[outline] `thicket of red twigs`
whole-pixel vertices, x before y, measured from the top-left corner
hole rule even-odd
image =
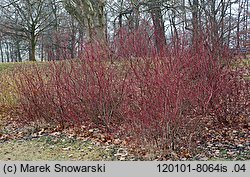
[[[41,122],[56,124],[79,126],[92,123],[110,134],[117,134],[130,137],[136,142],[142,144],[146,143],[152,147],[156,147],[160,149],[174,149],[180,146],[188,146],[197,134],[197,128],[201,123],[202,118],[210,116],[222,123],[236,124],[238,119],[249,106],[249,82],[243,79],[240,71],[235,66],[237,65],[226,48],[221,48],[216,51],[211,51],[210,46],[203,40],[199,41],[195,47],[188,44],[185,38],[176,40],[165,47],[163,51],[159,52],[150,36],[149,32],[143,29],[137,31],[129,32],[123,29],[119,32],[112,45],[96,42],[85,45],[85,50],[80,59],[74,60],[50,62],[49,64],[37,64],[20,68],[16,77],[16,84],[20,98],[20,108],[22,112],[20,119],[22,123]]]

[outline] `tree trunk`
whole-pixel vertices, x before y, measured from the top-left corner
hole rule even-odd
[[[93,41],[93,33],[94,29],[93,24],[93,18],[88,15],[87,16],[87,24],[88,28],[87,35],[87,41],[89,41],[89,42]]]
[[[186,15],[187,17],[186,11],[185,2],[187,1],[183,0],[182,1],[182,18],[183,22],[182,27],[183,33],[185,31],[187,24],[187,18]]]
[[[227,46],[230,47],[231,36],[232,28],[232,4],[230,1],[229,8],[229,18],[228,31],[227,42]]]
[[[0,46],[1,58],[2,64],[4,62],[3,49],[2,45],[2,41],[0,41]]]
[[[30,43],[31,47],[30,45],[31,48],[30,59],[30,61],[36,61],[36,38],[34,34],[32,34],[31,37],[31,42],[30,40],[31,44]]]
[[[105,41],[105,18],[104,9],[105,3],[102,1],[100,0],[96,3],[98,4],[94,4],[90,0],[86,7],[84,7],[86,11],[86,17],[88,29],[88,41],[91,42],[94,40],[103,41]],[[93,8],[93,9],[91,8],[92,6]]]
[[[191,6],[192,12],[192,22],[193,30],[192,43],[194,46],[196,48],[198,44],[199,38],[199,22],[198,17],[199,1],[197,0],[193,0],[193,5],[190,0],[189,2],[190,6]]]
[[[16,45],[17,49],[16,47],[17,55],[17,60],[18,62],[22,62],[22,59],[20,49],[20,42],[18,39]]]
[[[240,20],[242,9],[242,5],[240,0],[239,1],[239,10],[237,18],[237,22],[236,33],[236,41],[237,39],[236,44],[236,48],[239,49],[240,47],[240,22],[241,24]]]
[[[244,9],[244,48],[247,48],[247,45],[249,45],[248,39],[249,39],[248,35],[250,35],[248,31],[248,24],[249,26],[248,22],[248,19],[250,15],[249,13],[248,15],[249,11],[249,0],[245,0],[244,5],[245,6]]]
[[[220,45],[220,41],[219,32],[218,25],[216,17],[217,13],[216,6],[216,0],[211,0],[211,16],[210,16],[212,37],[212,51],[218,51],[217,48],[218,47],[220,47],[221,43]]]
[[[134,13],[135,25],[135,29],[138,29],[140,22],[140,17],[139,13],[140,15],[139,8],[140,7],[135,7]]]
[[[166,44],[166,38],[165,33],[164,24],[162,16],[161,8],[160,4],[156,2],[151,2],[149,6],[151,15],[153,21],[154,29],[155,44],[159,53],[160,52],[161,52]]]
[[[8,42],[4,43],[6,44],[6,53],[5,51],[7,59],[6,62],[10,62],[10,55],[9,50],[9,46]]]
[[[132,18],[133,23],[132,28],[134,29],[138,29],[140,20],[139,4],[139,0],[131,0],[131,6],[132,6],[131,8],[133,9],[132,13],[132,17],[133,19]]]
[[[10,43],[10,61],[12,62],[16,62],[17,58],[16,54],[14,50],[14,46],[13,43]]]
[[[225,36],[224,29],[224,19],[226,15],[226,10],[225,12],[226,8],[225,5],[226,7],[226,5],[224,1],[225,0],[221,0],[222,7],[220,8],[222,8],[221,13],[220,28],[221,26],[220,33],[220,43],[223,44],[224,44],[224,34]]]
[[[177,28],[176,25],[177,27],[176,22],[176,14],[175,10],[172,10],[172,14],[170,18],[170,23],[172,27],[173,25],[173,32],[174,36],[173,34],[175,42],[178,42],[179,41],[179,37]]]
[[[96,34],[98,39],[102,41],[106,41],[105,32],[105,19],[104,6],[105,6],[104,2],[100,1],[99,1],[98,5],[97,14],[98,24],[96,24]]]
[[[42,35],[41,44],[40,49],[41,47],[40,51],[41,49],[41,60],[43,63],[44,59],[44,35]]]

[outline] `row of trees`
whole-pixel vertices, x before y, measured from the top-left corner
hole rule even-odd
[[[250,31],[249,27],[250,19],[250,15],[249,8],[250,4],[248,0],[114,0],[10,0],[3,0],[0,4],[0,61],[4,62],[30,60],[31,61],[42,60],[51,60],[71,58],[76,58],[79,54],[83,52],[84,44],[95,40],[112,42],[119,29],[123,28],[129,31],[133,31],[137,29],[145,23],[152,25],[152,36],[159,51],[173,38],[178,40],[183,35],[188,35],[190,38],[190,43],[195,44],[205,33],[212,50],[214,46],[226,46],[237,49],[244,48],[249,48],[250,39]]]

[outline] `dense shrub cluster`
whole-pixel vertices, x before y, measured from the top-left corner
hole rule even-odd
[[[201,41],[195,51],[184,42],[175,44],[174,48],[170,46],[166,48],[165,54],[158,55],[147,32],[143,31],[131,33],[122,30],[115,41],[117,48],[110,49],[108,45],[101,43],[86,44],[84,53],[81,59],[68,61],[51,62],[47,65],[35,65],[20,68],[17,74],[16,84],[20,98],[20,105],[22,112],[22,122],[35,122],[58,123],[64,125],[71,125],[78,126],[84,124],[92,124],[98,126],[108,132],[123,135],[130,136],[140,143],[147,143],[161,149],[176,148],[181,145],[189,145],[195,129],[200,121],[201,117],[211,115],[223,123],[234,123],[238,117],[249,105],[249,83],[242,79],[237,69],[233,69],[232,60],[226,50],[221,50],[218,56],[213,55],[206,44]]]

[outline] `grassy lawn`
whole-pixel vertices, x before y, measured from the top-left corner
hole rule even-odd
[[[0,120],[2,116],[6,111],[6,108],[9,107],[16,107],[14,106],[18,103],[17,102],[15,91],[15,87],[14,85],[12,72],[16,66],[20,65],[21,64],[13,63],[1,63],[0,66]]]
[[[249,80],[250,80],[250,75],[249,71],[250,65],[250,56],[247,57],[249,58],[242,60],[241,64],[240,62],[240,67],[245,69],[244,79]]]
[[[106,147],[97,146],[89,141],[82,141],[71,139],[64,138],[46,137],[41,137],[41,138],[30,140],[13,140],[0,143],[0,160],[4,160],[4,161],[8,160],[23,161],[29,160],[34,161],[49,160],[62,160],[66,161],[71,160],[96,161],[107,160],[115,160],[114,151],[112,148]]]
[[[3,73],[1,72],[8,70],[6,71],[11,71],[12,70],[18,65],[20,65],[20,63],[14,63],[10,62],[12,63],[0,63],[0,73]]]

